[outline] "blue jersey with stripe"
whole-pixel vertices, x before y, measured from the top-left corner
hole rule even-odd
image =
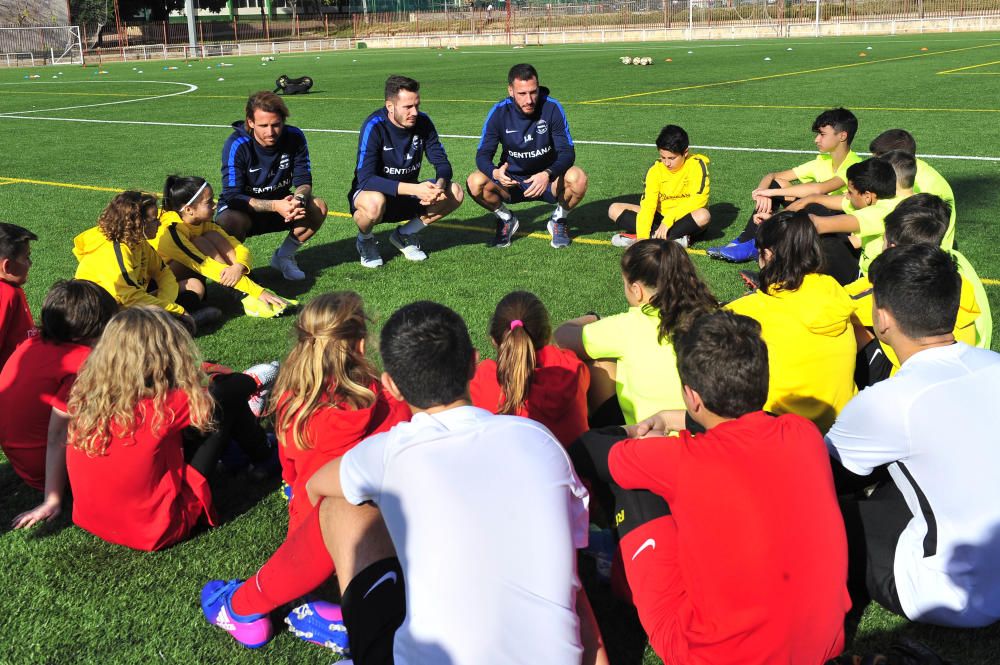
[[[369,115],[361,126],[355,172],[349,196],[353,196],[356,191],[377,191],[389,196],[397,196],[399,183],[418,183],[424,154],[436,169],[436,179],[452,180],[452,167],[432,122],[426,114],[420,112],[414,128],[399,128],[389,120],[387,108],[383,107]]]
[[[563,175],[575,162],[575,150],[564,110],[558,101],[548,96],[549,90],[545,87],[540,87],[535,113],[530,116],[525,115],[510,96],[499,102],[490,111],[484,123],[476,157],[477,168],[492,178],[493,169],[508,163],[508,175],[517,178],[526,178],[547,169],[553,178]],[[494,165],[493,161],[498,146],[502,146],[499,164]]]
[[[310,159],[306,140],[302,131],[296,127],[285,125],[276,145],[272,148],[263,147],[245,130],[244,121],[233,122],[234,130],[224,144],[221,158],[222,192],[219,198],[219,210],[230,208],[250,212],[249,199],[277,200],[288,196],[293,188],[312,184]]]

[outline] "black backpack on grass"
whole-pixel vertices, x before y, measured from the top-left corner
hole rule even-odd
[[[275,81],[276,87],[274,93],[280,93],[286,95],[303,94],[308,93],[314,83],[312,77],[306,76],[295,78],[291,78],[286,75],[282,75]]]

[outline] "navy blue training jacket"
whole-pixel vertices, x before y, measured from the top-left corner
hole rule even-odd
[[[477,168],[491,178],[494,169],[507,162],[509,176],[521,178],[528,177],[547,169],[553,178],[563,175],[575,162],[575,149],[564,110],[558,101],[550,97],[548,88],[540,86],[538,102],[534,114],[530,116],[525,115],[510,96],[499,102],[490,110],[484,123],[476,158]],[[499,165],[494,165],[493,160],[499,144],[503,147]]]
[[[356,167],[350,194],[360,190],[380,192],[389,196],[397,196],[399,183],[418,183],[424,153],[436,171],[436,179],[452,180],[453,170],[432,121],[425,113],[419,113],[416,125],[411,129],[399,128],[389,120],[387,108],[383,107],[368,116],[361,127]]]
[[[272,148],[262,147],[245,128],[243,120],[232,123],[234,130],[224,144],[221,157],[222,193],[219,197],[219,209],[230,208],[250,212],[249,199],[254,198],[265,200],[279,200],[290,194],[293,188],[312,183],[310,158],[305,137],[301,130],[293,126],[285,125],[276,145]]]

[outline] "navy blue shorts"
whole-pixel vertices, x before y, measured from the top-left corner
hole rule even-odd
[[[395,196],[385,195],[386,201],[385,209],[380,223],[391,223],[407,221],[426,214],[427,207],[421,204],[415,196]],[[354,200],[359,191],[348,193],[349,208],[352,216],[356,210]]]
[[[538,197],[529,198],[524,195],[524,191],[529,185],[525,184],[526,177],[507,175],[518,182],[516,186],[506,187],[494,179],[493,182],[506,191],[510,196],[510,200],[506,203],[515,204],[527,201],[536,201],[540,200],[548,203],[555,204],[558,202],[556,197],[551,190],[551,182],[542,195]]]
[[[274,212],[259,212],[251,210],[234,210],[234,212],[239,212],[249,217],[251,221],[251,227],[247,233],[247,237],[282,232],[287,232],[291,230],[292,225],[285,221],[284,217],[278,213]],[[224,212],[229,209],[229,206],[225,206],[217,210],[215,217],[216,219]]]

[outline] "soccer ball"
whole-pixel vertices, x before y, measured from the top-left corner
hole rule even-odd
[[[627,56],[625,56],[620,58],[620,60],[623,64],[628,65],[632,63],[632,58]]]

